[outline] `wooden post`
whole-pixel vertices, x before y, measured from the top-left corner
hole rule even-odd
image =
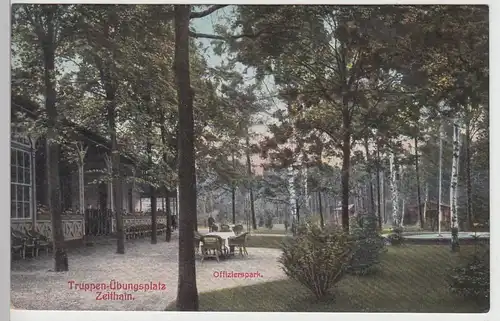
[[[36,191],[36,167],[35,169],[36,163],[36,138],[30,136],[29,138],[31,145],[31,162],[30,166],[31,172],[30,178],[31,182],[31,189],[32,210],[32,231],[36,231],[36,218],[37,214]]]

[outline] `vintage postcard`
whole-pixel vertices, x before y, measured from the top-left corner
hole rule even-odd
[[[490,309],[489,62],[489,7],[482,5],[287,5],[13,4],[11,40],[11,101],[10,186],[11,310],[308,312],[485,313]]]

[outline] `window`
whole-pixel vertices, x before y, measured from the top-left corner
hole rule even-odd
[[[11,148],[11,218],[23,219],[24,218],[31,218],[31,213],[32,188],[31,181],[31,157],[30,152],[14,148]]]

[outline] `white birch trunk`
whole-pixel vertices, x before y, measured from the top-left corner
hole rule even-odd
[[[426,222],[426,215],[428,199],[429,196],[428,183],[426,183],[425,190],[425,198],[424,203],[423,216],[424,226]],[[419,205],[420,207],[420,204]]]
[[[381,198],[380,202],[381,202],[382,216],[384,219],[384,223],[385,221],[386,217],[386,213],[385,190],[385,181],[384,176],[385,178],[385,173],[384,171],[380,171],[379,173],[380,177],[380,190]]]
[[[399,214],[399,198],[397,184],[397,178],[396,176],[397,172],[395,169],[395,158],[393,153],[391,153],[390,158],[390,174],[391,178],[390,183],[391,196],[392,206],[392,222],[393,226],[399,226],[398,218]]]
[[[296,203],[296,199],[297,197],[295,188],[294,184],[295,178],[295,173],[294,169],[290,166],[288,169],[288,178],[289,200],[289,206],[290,214],[293,223],[298,224],[297,218]]]
[[[442,201],[442,167],[443,145],[443,126],[441,122],[439,132],[439,171],[438,202],[437,208],[438,214],[438,234],[441,235],[441,230],[442,210],[442,205],[441,207]]]
[[[450,208],[451,212],[450,214],[451,228],[458,228],[458,217],[457,204],[458,178],[458,174],[460,147],[460,133],[459,126],[457,120],[454,120],[453,125],[453,151],[452,164],[450,194]]]
[[[398,183],[396,186],[398,197],[398,204],[402,203],[400,204],[402,205],[401,212],[400,221],[400,226],[402,227],[404,226],[404,222],[405,202],[405,197],[403,191],[402,184],[403,186],[403,175],[404,171],[403,170],[403,166],[399,166],[398,168],[399,176]]]
[[[404,220],[405,216],[404,218],[405,212],[405,199],[403,198],[402,202],[401,217],[401,221],[400,226],[403,227],[404,227]]]
[[[311,207],[310,200],[308,186],[308,170],[303,161],[304,158],[302,154],[301,155],[300,162],[302,169],[301,171],[303,183],[302,181],[304,192],[302,196],[302,202],[304,210],[302,211],[304,215],[308,215],[312,213],[310,213]]]
[[[179,205],[180,201],[179,194],[179,185],[177,185],[176,188],[176,211],[177,221],[178,223],[179,215],[179,210],[180,206]]]

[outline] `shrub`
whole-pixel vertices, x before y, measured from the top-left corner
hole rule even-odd
[[[378,234],[378,222],[376,216],[371,215],[351,220],[350,225],[350,236],[353,241],[353,256],[347,268],[346,272],[353,274],[363,275],[373,271],[373,267],[380,262],[380,255],[385,249],[384,239]]]
[[[265,227],[269,229],[272,229],[273,227],[273,220],[272,216],[268,215],[266,218],[265,223]]]
[[[352,248],[348,236],[340,230],[321,229],[314,225],[300,225],[301,233],[286,243],[282,244],[282,254],[278,261],[282,266],[283,270],[287,276],[297,281],[311,290],[317,299],[322,299],[328,297],[332,288],[343,277],[346,266],[350,262],[352,254]]]
[[[485,305],[489,305],[490,289],[490,270],[489,249],[481,255],[476,253],[465,266],[458,267],[452,270],[449,282],[450,286],[452,292],[467,299],[472,299],[481,304]]]
[[[259,227],[263,227],[265,223],[264,220],[265,219],[261,216],[260,215],[258,225]]]
[[[388,239],[391,244],[391,245],[396,246],[401,245],[403,242],[403,238],[402,234],[403,232],[403,228],[399,227],[395,227],[393,228],[392,228],[391,232],[388,236]]]

